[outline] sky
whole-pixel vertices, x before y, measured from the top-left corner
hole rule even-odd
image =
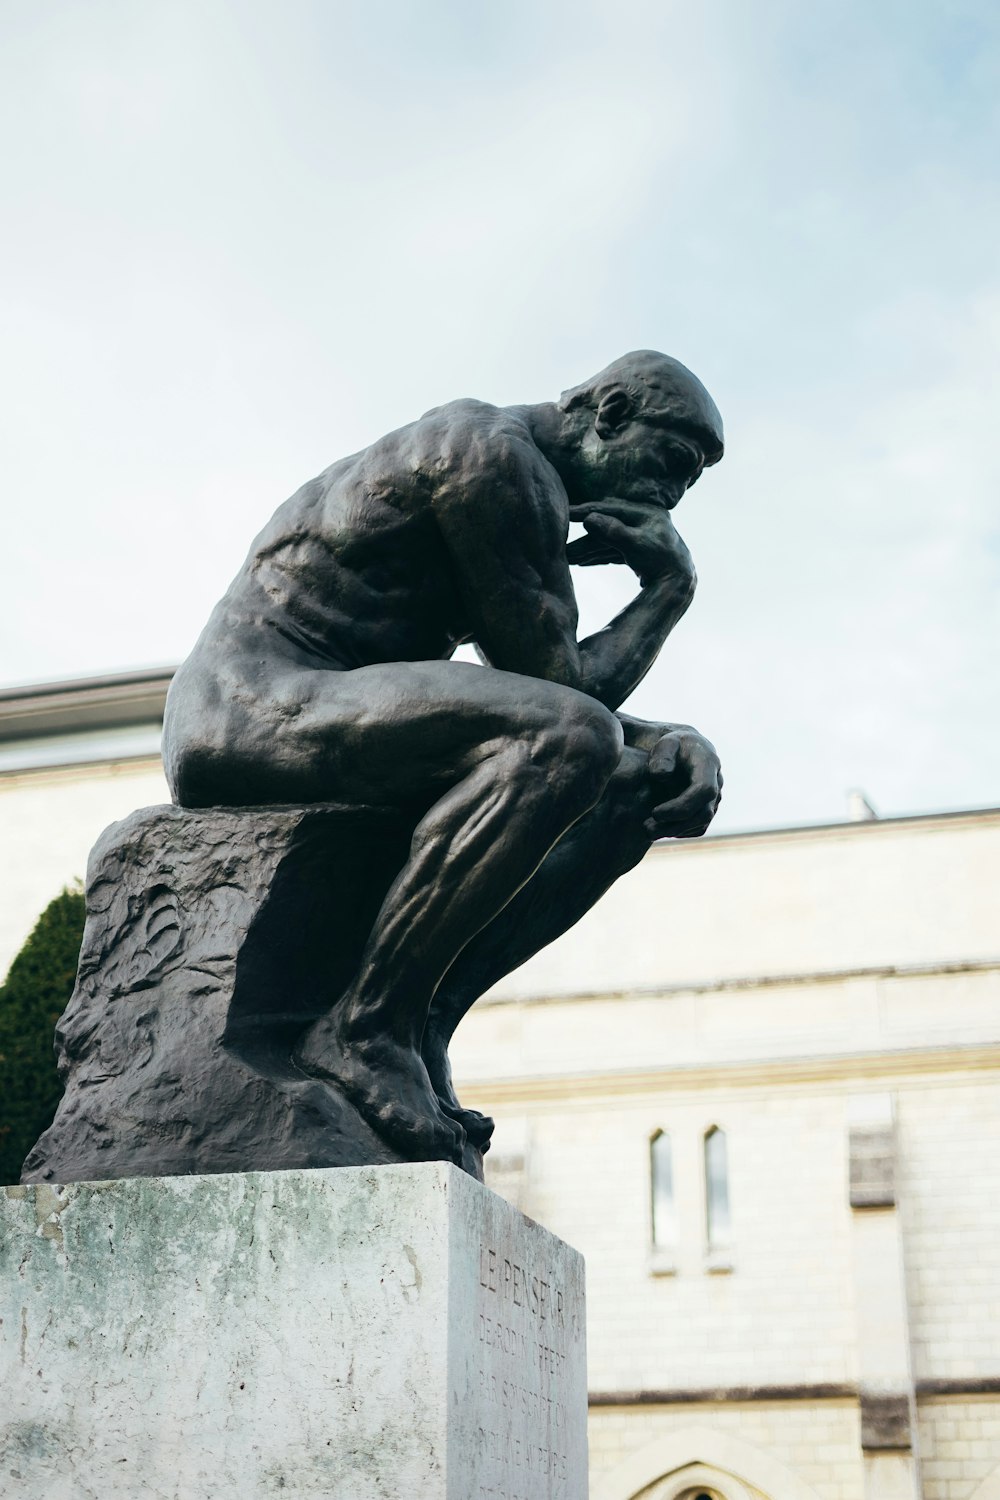
[[[1000,401],[1000,10],[993,0],[846,0],[826,8],[793,0],[607,1],[329,0],[49,0],[42,6],[0,0],[0,402],[0,476],[5,524],[0,599],[0,686],[179,662],[274,507],[324,466],[443,401],[468,394],[500,404],[553,399],[632,347],[662,348],[697,371],[726,417],[727,454],[674,513],[699,567],[697,599],[628,707],[642,716],[694,723],[718,745],[727,777],[718,831],[840,819],[855,786],[885,815],[1000,805],[1000,461],[993,441]],[[577,573],[584,627],[598,629],[635,589],[623,568]]]

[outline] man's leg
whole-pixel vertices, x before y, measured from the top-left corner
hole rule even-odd
[[[346,672],[305,671],[270,662],[265,684],[256,662],[245,718],[223,726],[205,757],[219,756],[218,782],[207,783],[203,769],[177,758],[179,784],[198,782],[199,796],[224,802],[226,786],[239,786],[239,802],[331,801],[412,809],[416,826],[409,859],[382,903],[352,985],[302,1037],[295,1059],[306,1072],[335,1080],[373,1126],[413,1158],[460,1157],[465,1132],[442,1110],[421,1059],[420,1046],[432,997],[443,975],[474,934],[492,921],[535,870],[562,834],[597,802],[622,753],[622,733],[616,718],[593,700],[566,687],[461,663],[395,664]]]
[[[423,1057],[432,1082],[445,1109],[462,1123],[473,1143],[482,1147],[489,1139],[494,1122],[477,1112],[461,1108],[452,1084],[447,1048],[456,1027],[480,994],[573,926],[623,873],[634,867],[648,850],[652,838],[643,826],[655,798],[647,771],[648,755],[642,750],[626,749],[600,801],[564,834],[531,878],[488,926],[471,939],[442,980],[433,1000],[423,1040]]]
[[[334,1077],[378,1128],[416,1154],[426,1149],[428,1103],[438,1106],[433,1084],[425,1080],[420,1051],[431,1000],[442,976],[478,929],[490,923],[534,872],[556,840],[592,804],[608,774],[617,747],[609,737],[599,746],[579,722],[567,739],[560,729],[547,749],[528,750],[521,739],[501,744],[431,808],[414,833],[410,860],[390,890],[373,927],[356,979],[328,1016],[312,1026],[300,1044],[296,1060],[310,1072]],[[460,1135],[454,1146],[457,1156],[464,1142]],[[415,1082],[412,1072],[419,1064],[422,1076]],[[440,1138],[428,1144],[439,1151]]]

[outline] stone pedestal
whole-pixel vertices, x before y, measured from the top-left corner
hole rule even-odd
[[[161,1500],[251,1500],[280,1493],[306,1500],[582,1500],[586,1495],[586,1382],[583,1262],[577,1253],[454,1166],[425,1164],[13,1187],[0,1192],[0,1492],[28,1500],[132,1500],[145,1494]]]

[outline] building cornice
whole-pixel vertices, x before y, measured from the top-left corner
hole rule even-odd
[[[661,840],[652,846],[648,857],[658,858],[710,856],[717,849],[745,843],[777,845],[809,839],[877,838],[911,829],[915,832],[944,831],[991,822],[1000,823],[1000,806],[989,805],[954,810],[886,816],[862,821],[845,820],[713,833],[696,840]]]
[[[786,1384],[692,1388],[650,1388],[616,1391],[591,1391],[587,1397],[590,1409],[657,1406],[818,1402],[858,1400],[860,1390],[855,1383],[790,1383]],[[923,1399],[941,1399],[1000,1395],[1000,1376],[981,1376],[957,1379],[920,1378],[915,1384],[916,1396]]]
[[[477,1010],[500,1006],[519,1006],[530,1007],[608,1002],[622,1003],[630,1000],[671,999],[684,995],[695,995],[725,992],[838,984],[866,979],[876,981],[964,975],[1000,971],[1000,955],[992,957],[966,960],[944,960],[906,965],[885,964],[810,971],[790,971],[754,976],[741,976],[633,987],[626,990],[603,990],[529,994],[488,993],[477,1002]]]
[[[110,761],[105,757],[100,759],[75,761],[69,763],[14,769],[0,769],[0,794],[9,794],[25,788],[56,787],[61,785],[76,786],[90,782],[106,782],[110,778],[158,775],[162,781],[162,761],[159,754],[151,755],[131,755]]]
[[[559,1103],[561,1108],[587,1108],[596,1099],[714,1089],[810,1085],[817,1083],[853,1084],[895,1077],[919,1077],[923,1086],[933,1085],[938,1074],[952,1083],[957,1072],[965,1083],[973,1073],[1000,1072],[1000,1042],[991,1042],[819,1054],[813,1055],[667,1065],[637,1069],[590,1070],[478,1079],[466,1076],[461,1082],[462,1097],[473,1107]]]
[[[777,1385],[641,1389],[617,1391],[592,1391],[587,1395],[590,1409],[649,1406],[741,1404],[805,1402],[858,1400],[858,1388],[855,1383],[792,1383]]]
[[[170,666],[127,673],[50,683],[0,689],[0,743],[161,722],[167,691],[175,669]]]

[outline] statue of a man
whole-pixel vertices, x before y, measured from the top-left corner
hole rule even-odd
[[[175,799],[185,807],[327,802],[396,808],[414,830],[410,853],[380,908],[352,982],[300,1039],[294,1061],[308,1074],[335,1080],[370,1123],[409,1156],[460,1159],[466,1139],[485,1148],[493,1122],[458,1105],[446,1052],[454,1027],[483,990],[570,927],[657,837],[702,835],[717,809],[722,782],[715,749],[690,726],[643,723],[615,712],[646,673],[694,594],[696,571],[670,516],[683,494],[723,452],[721,417],[704,387],[683,365],[657,352],[629,354],[553,403],[500,408],[474,400],[450,402],[327,469],[284,503],[259,537],[170,690],[164,727],[164,760]],[[604,629],[580,642],[570,565],[627,564],[640,580],[636,599]],[[483,666],[449,659],[465,641],[474,643]],[[582,520],[586,534],[567,546],[570,520]]]

